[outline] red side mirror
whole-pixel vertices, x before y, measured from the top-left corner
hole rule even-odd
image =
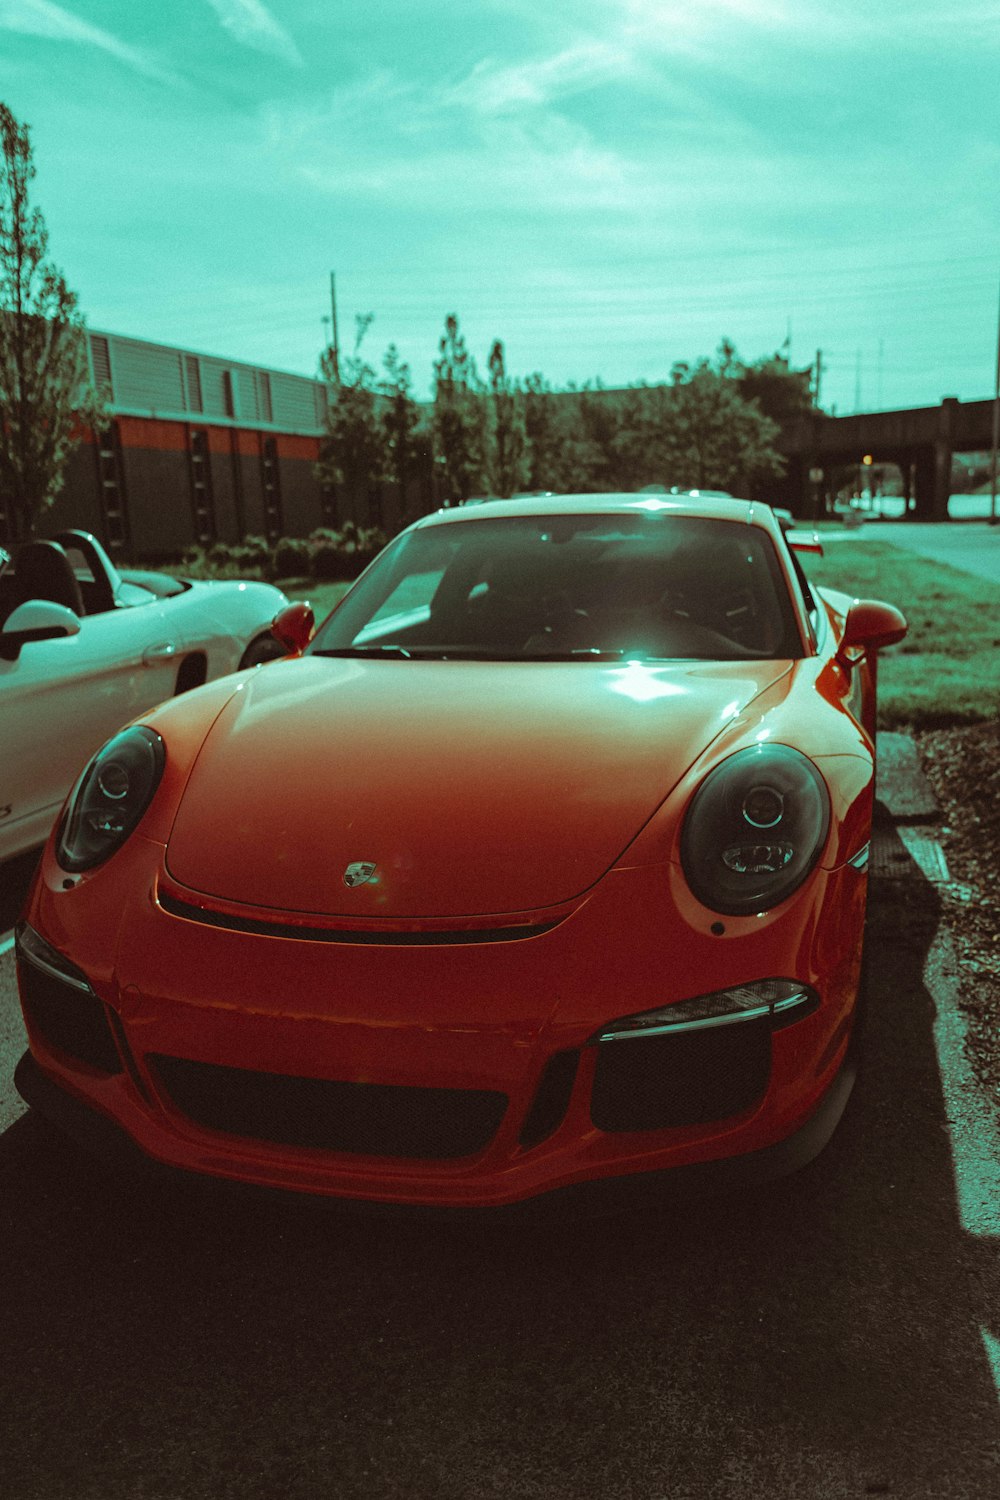
[[[848,613],[843,636],[837,656],[843,665],[850,665],[862,655],[875,653],[882,648],[896,643],[905,637],[908,627],[905,617],[893,605],[873,600],[855,600]]]
[[[313,636],[315,628],[315,615],[309,604],[301,601],[289,605],[274,618],[271,628],[272,634],[289,653],[301,654]]]
[[[824,548],[817,532],[808,533],[793,531],[786,532],[786,539],[791,549],[798,553],[812,554],[820,556],[824,556]]]

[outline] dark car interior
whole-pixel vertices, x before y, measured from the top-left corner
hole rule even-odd
[[[86,531],[72,530],[59,533],[52,539],[27,541],[18,548],[12,564],[0,574],[0,626],[19,605],[30,600],[42,600],[60,604],[82,618],[118,608],[128,607],[183,593],[190,585],[167,574],[131,570],[119,572],[95,537]]]
[[[731,660],[799,657],[803,652],[787,590],[769,538],[757,529],[704,519],[576,515],[482,520],[413,532],[370,573],[314,641],[313,651],[386,651],[394,646],[414,654],[479,654],[515,659],[624,653],[659,659]]]

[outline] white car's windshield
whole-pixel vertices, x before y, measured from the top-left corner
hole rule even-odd
[[[620,658],[734,660],[796,658],[803,653],[789,596],[770,538],[760,528],[716,519],[656,515],[566,514],[456,521],[411,530],[387,550],[316,635],[310,653],[335,655],[561,660]]]

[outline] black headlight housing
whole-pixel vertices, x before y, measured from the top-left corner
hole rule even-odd
[[[794,893],[814,867],[826,842],[830,820],[830,797],[820,771],[804,754],[788,746],[763,744],[735,753],[712,771],[698,789],[687,812],[681,838],[681,861],[690,889],[707,908],[724,914],[746,915],[769,910]]]
[[[159,735],[147,726],[132,726],[115,735],[92,759],[73,791],[57,838],[56,857],[61,867],[74,874],[97,866],[116,852],[135,829],[149,805],[161,778],[165,763],[165,747]]]

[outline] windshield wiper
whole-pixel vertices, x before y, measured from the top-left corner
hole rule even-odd
[[[636,659],[655,661],[662,658],[645,657],[639,652],[619,649],[607,650],[598,647],[576,648],[566,652],[535,652],[531,653],[491,650],[475,647],[449,646],[416,646],[406,647],[396,644],[317,649],[309,653],[320,657],[452,661],[539,662],[574,662],[581,661],[614,662]]]
[[[525,656],[473,647],[452,646],[404,647],[397,645],[383,645],[321,649],[314,650],[311,654],[322,657],[345,658],[393,658],[430,661],[524,661]]]
[[[347,647],[314,650],[311,654],[322,657],[350,658],[388,657],[402,659],[411,659],[413,653],[399,645],[382,645],[378,646]]]

